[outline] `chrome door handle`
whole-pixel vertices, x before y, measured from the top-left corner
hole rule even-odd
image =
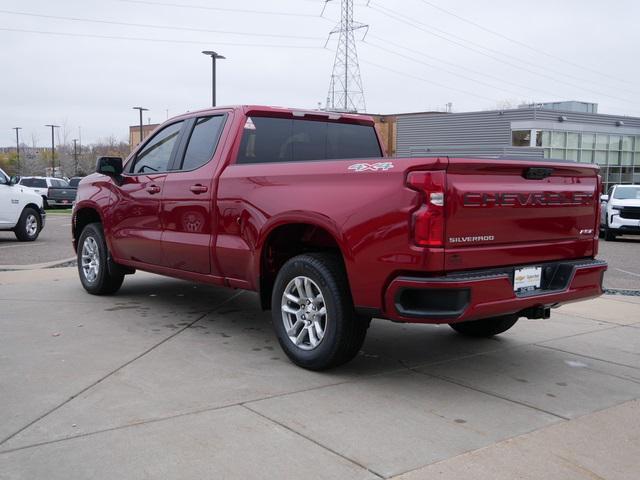
[[[150,185],[146,188],[147,192],[151,194],[155,194],[160,193],[161,189],[156,185],[152,185],[154,184]]]

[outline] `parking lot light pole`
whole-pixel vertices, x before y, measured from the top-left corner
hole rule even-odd
[[[74,173],[76,177],[78,174],[78,158],[77,145],[78,139],[73,139],[74,147],[74,160],[75,171]]]
[[[52,166],[52,170],[51,177],[55,176],[55,150],[54,133],[54,129],[60,127],[57,125],[47,124],[46,127],[50,127],[51,129],[51,152],[52,160],[51,158]]]
[[[202,51],[202,53],[206,55],[211,57],[212,61],[212,107],[216,107],[216,59],[223,59],[227,58],[223,56],[214,51]]]
[[[139,143],[142,143],[143,139],[143,111],[148,111],[148,109],[143,107],[133,107],[134,110],[138,110],[139,112],[139,134],[140,138]]]
[[[20,171],[20,159],[19,138],[19,131],[23,128],[19,127],[13,127],[13,128],[16,132],[16,148],[17,160],[16,171],[19,175]]]

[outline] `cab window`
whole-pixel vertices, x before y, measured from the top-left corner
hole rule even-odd
[[[220,135],[224,122],[225,116],[215,116],[198,118],[196,121],[190,136],[188,144],[181,165],[179,165],[179,170],[194,170],[208,163],[213,157]]]
[[[180,132],[183,122],[177,122],[166,127],[159,131],[137,154],[131,168],[130,173],[137,174],[149,174],[168,171],[170,162],[179,137]]]

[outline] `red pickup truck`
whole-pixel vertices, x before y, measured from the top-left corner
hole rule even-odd
[[[241,106],[195,111],[166,121],[125,160],[104,156],[97,161],[97,173],[80,181],[72,226],[80,279],[89,294],[112,294],[120,288],[124,277],[137,269],[210,284],[257,291],[264,309],[271,309],[274,329],[284,351],[294,363],[309,369],[325,369],[348,361],[359,352],[372,316],[399,322],[445,323],[461,334],[490,337],[508,330],[520,317],[548,318],[552,306],[600,295],[606,263],[597,259],[600,182],[597,167],[573,163],[469,158],[385,158],[372,118],[366,116],[254,106]]]

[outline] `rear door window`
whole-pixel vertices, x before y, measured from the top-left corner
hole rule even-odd
[[[169,165],[175,148],[177,143],[183,122],[177,122],[166,127],[159,131],[137,154],[130,172],[134,174],[149,174],[168,171]]]
[[[219,116],[205,117],[197,119],[191,133],[180,170],[194,170],[208,163],[213,157],[220,135],[224,122],[225,116]]]
[[[245,125],[237,163],[259,163],[311,161],[315,160],[336,159],[378,158],[383,155],[373,126],[360,125],[309,120],[262,117],[250,117]]]

